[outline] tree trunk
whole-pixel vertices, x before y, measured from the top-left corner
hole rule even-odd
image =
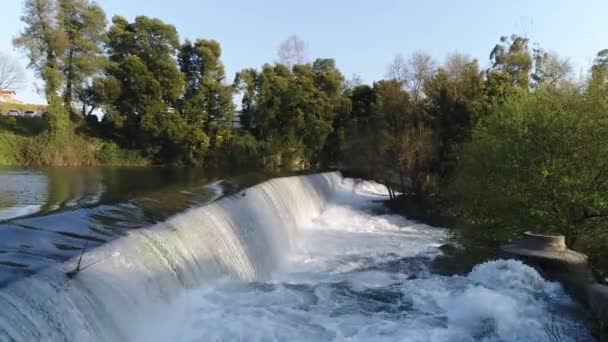
[[[73,50],[70,50],[68,57],[67,73],[66,78],[66,86],[64,96],[64,100],[65,108],[69,111],[70,115],[73,119],[74,114],[72,108],[71,104],[72,100],[73,80],[73,54],[74,54]]]
[[[406,193],[405,185],[404,180],[404,173],[402,168],[400,167],[399,171],[400,183],[401,191],[404,196]]]

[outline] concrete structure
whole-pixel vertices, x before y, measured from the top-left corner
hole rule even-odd
[[[0,102],[17,102],[16,97],[16,91],[7,89],[2,89],[4,90],[0,90]]]
[[[560,281],[569,292],[589,309],[597,324],[597,334],[600,341],[608,341],[608,286],[596,283],[590,271],[586,255],[568,249],[563,235],[551,235],[526,232],[523,238],[511,244],[501,246],[502,250],[510,255],[515,256],[541,272],[544,277]]]
[[[565,237],[561,235],[556,235],[542,234],[530,232],[525,232],[523,238],[511,244],[505,245],[501,247],[503,251],[513,254],[527,257],[553,261],[560,263],[579,265],[587,265],[587,255],[573,251],[567,248],[565,242]]]

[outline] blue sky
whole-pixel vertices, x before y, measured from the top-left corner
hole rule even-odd
[[[525,34],[546,49],[554,51],[565,57],[569,57],[577,72],[587,69],[597,51],[608,47],[608,0],[514,0],[506,1],[472,0],[451,1],[445,0],[406,1],[388,0],[310,0],[304,1],[196,0],[98,0],[110,19],[114,14],[121,14],[131,19],[138,15],[157,17],[176,26],[181,38],[211,38],[219,41],[223,50],[223,59],[229,80],[233,78],[235,72],[246,67],[260,67],[263,63],[275,61],[277,47],[288,35],[297,34],[310,44],[310,57],[333,57],[346,77],[357,74],[367,83],[384,77],[388,65],[397,53],[407,54],[416,51],[426,51],[440,61],[449,53],[455,51],[467,53],[479,59],[481,66],[487,66],[489,53],[501,35],[513,33]],[[22,53],[13,49],[11,39],[24,27],[19,19],[23,5],[21,0],[2,0],[0,50],[17,58],[25,65],[26,61]],[[43,102],[33,86],[34,76],[28,71],[28,82],[17,91],[19,99],[30,102]]]

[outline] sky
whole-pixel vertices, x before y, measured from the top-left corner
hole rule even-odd
[[[425,51],[441,62],[451,52],[467,53],[478,59],[482,67],[489,66],[489,53],[502,35],[514,33],[525,35],[545,49],[569,58],[577,73],[587,70],[597,52],[608,47],[608,0],[513,0],[505,1],[477,0],[420,0],[416,1],[396,0],[211,0],[98,0],[110,20],[112,16],[118,14],[131,19],[138,15],[156,17],[176,26],[182,40],[199,38],[214,39],[220,42],[228,80],[232,80],[235,72],[245,68],[260,68],[264,63],[276,61],[277,48],[282,41],[294,33],[309,43],[309,58],[334,58],[337,65],[347,78],[357,75],[367,84],[386,76],[387,67],[397,53],[405,56],[416,51]],[[25,67],[27,62],[23,52],[13,49],[12,40],[23,28],[20,18],[23,6],[23,0],[1,0],[0,52],[11,55]],[[17,89],[18,99],[31,103],[44,103],[43,99],[36,91],[36,78],[29,70],[24,85]]]

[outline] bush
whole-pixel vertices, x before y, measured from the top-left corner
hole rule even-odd
[[[461,242],[469,245],[490,244],[496,245],[520,237],[522,232],[528,230],[565,234],[569,246],[591,253],[589,241],[601,241],[605,247],[608,236],[608,116],[594,100],[576,91],[548,91],[540,90],[535,93],[512,99],[483,119],[474,130],[472,140],[465,145],[455,175],[448,190],[449,206],[448,213],[452,218]]]
[[[235,135],[232,139],[229,145],[225,150],[221,150],[216,154],[213,157],[217,164],[226,167],[234,167],[259,168],[263,167],[264,143],[256,140],[251,134],[245,133],[243,134]]]
[[[96,159],[100,162],[106,164],[112,164],[119,160],[120,149],[119,146],[114,143],[103,143],[101,147],[96,154]]]
[[[100,148],[96,151],[95,156],[97,163],[112,165],[143,165],[148,164],[147,160],[141,156],[141,154],[137,151],[123,149],[116,144],[112,142],[103,142]]]

